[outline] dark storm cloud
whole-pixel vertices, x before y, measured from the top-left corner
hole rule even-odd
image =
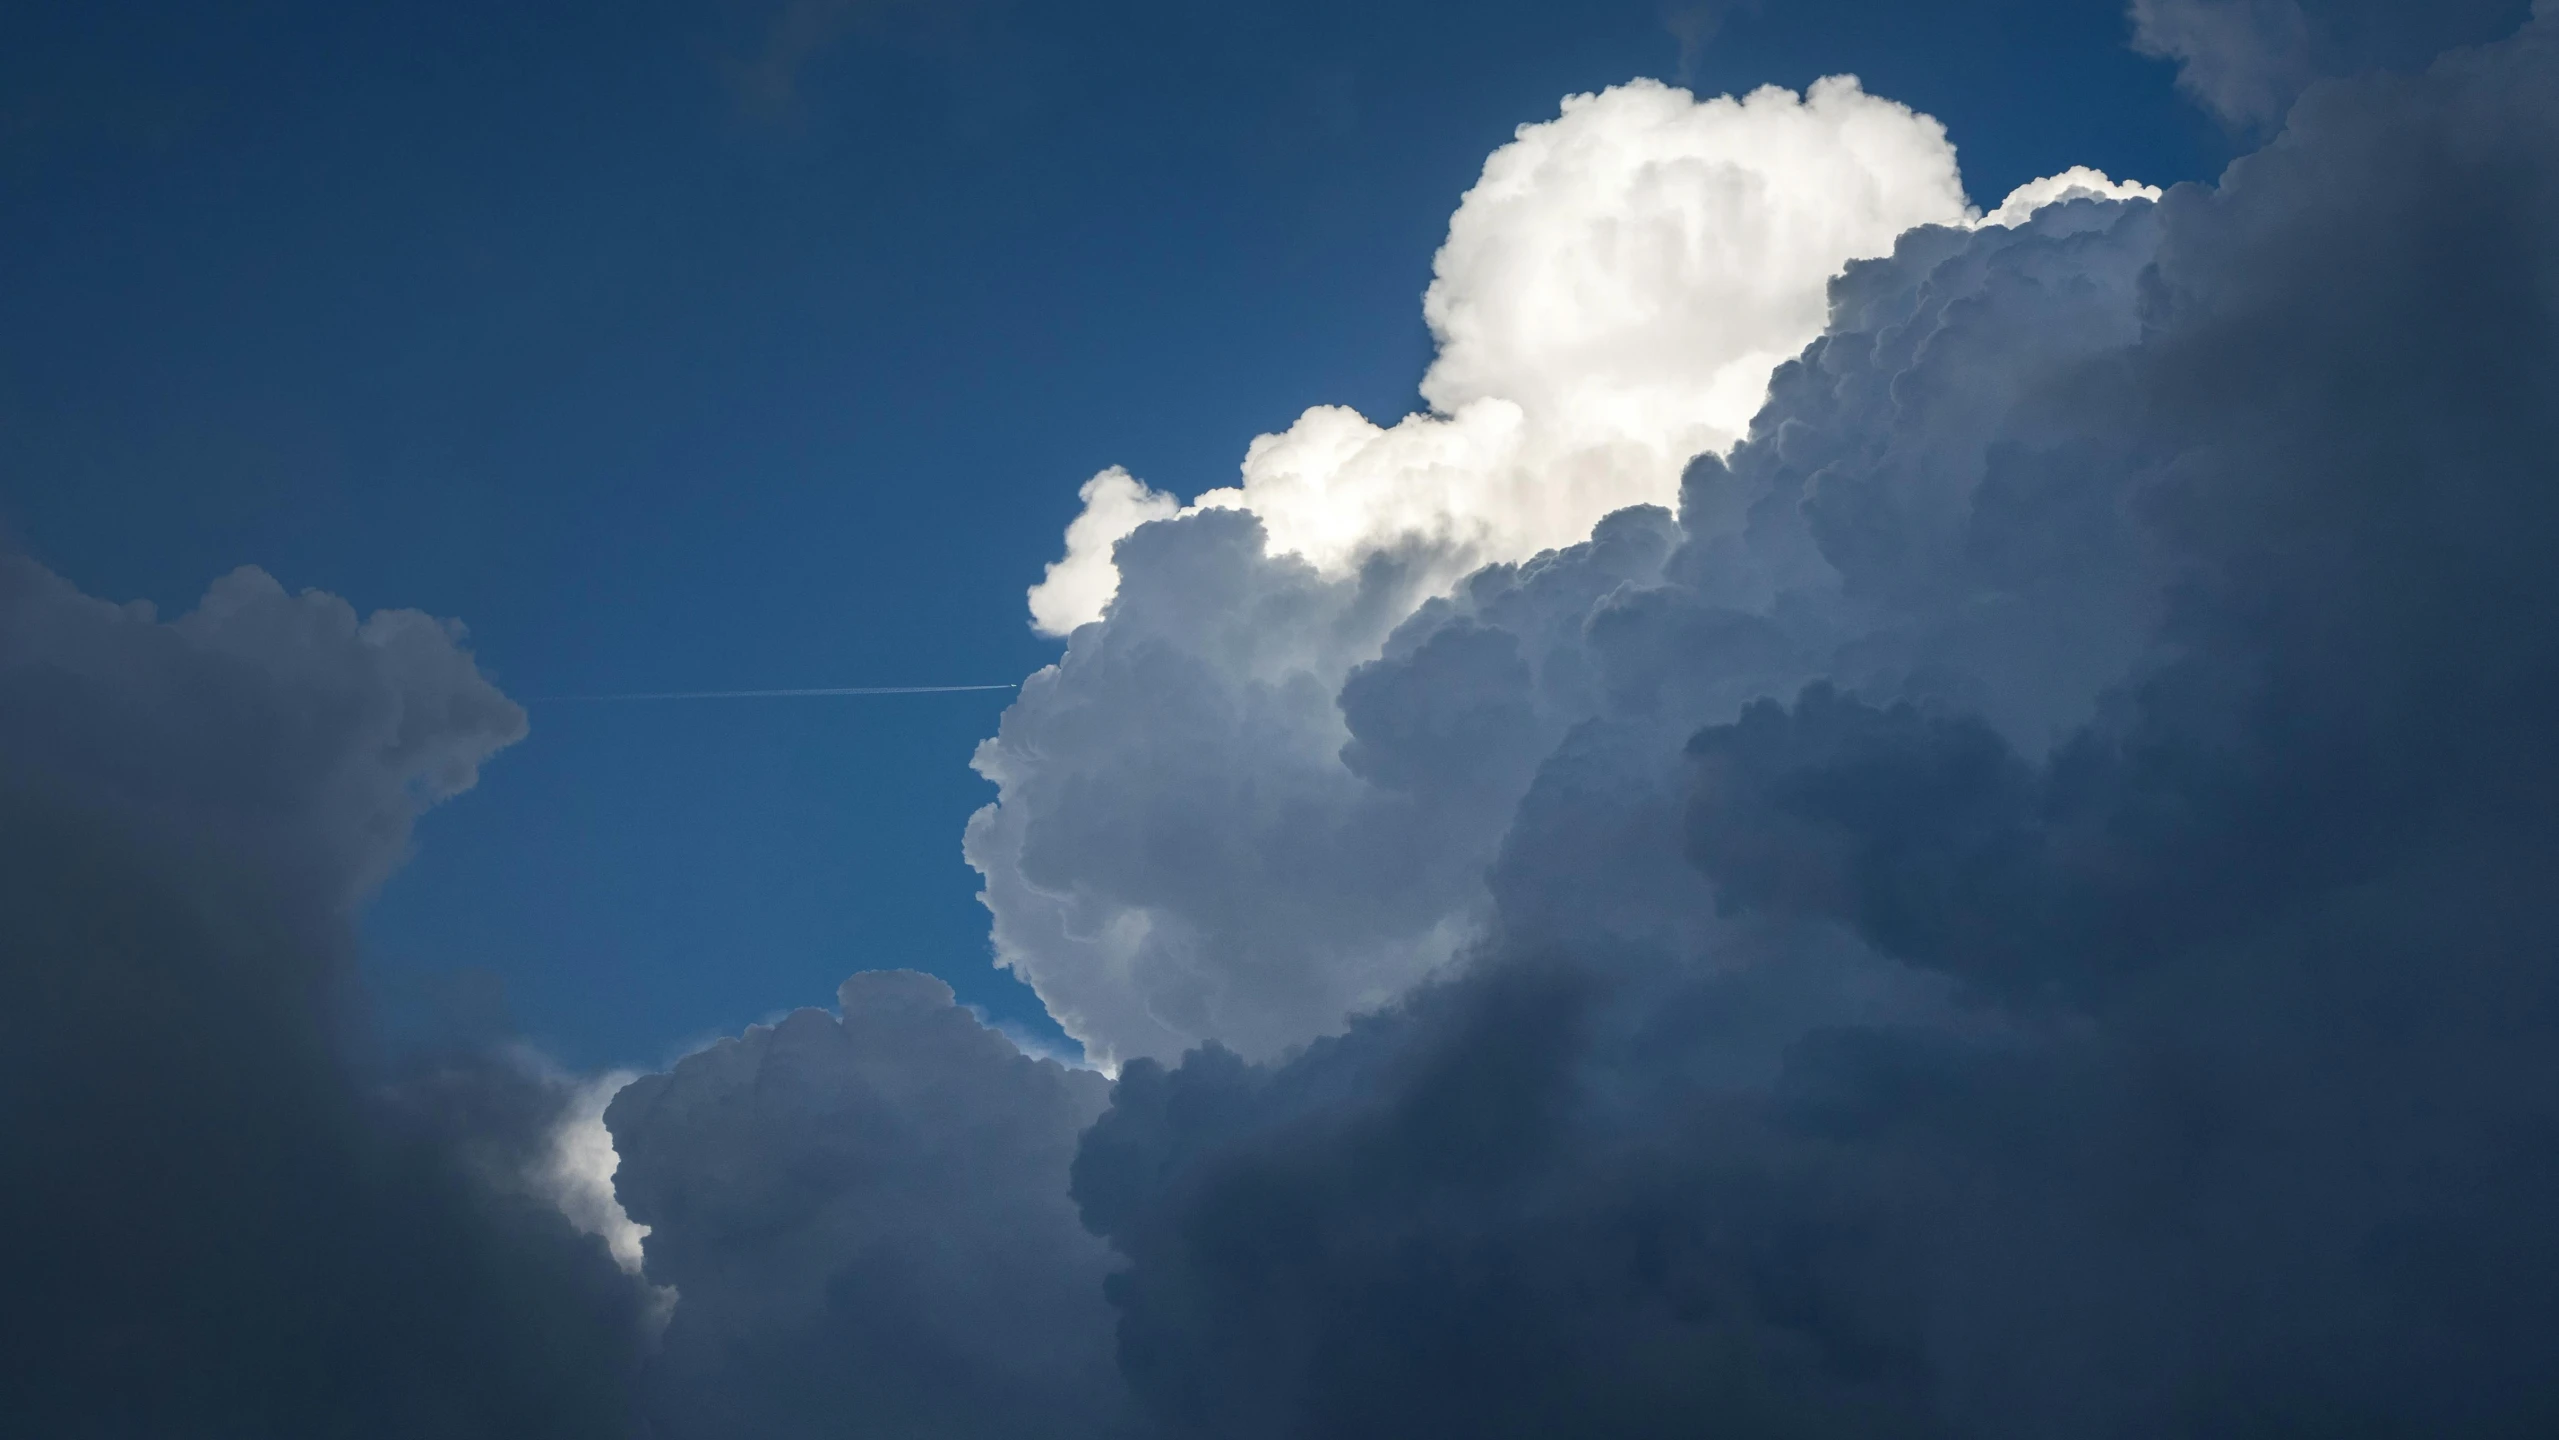
[[[1114,1285],[1124,1372],[1166,1435],[2531,1435],[2559,1429],[2559,1046],[2559,569],[2559,35],[2548,21],[2412,76],[2311,84],[2267,150],[2154,206],[2068,205],[2015,232],[1920,231],[1840,284],[1832,332],[1780,375],[1749,443],[1691,471],[1677,550],[1608,584],[1557,584],[1589,551],[1486,574],[1405,625],[1341,697],[1362,774],[1410,787],[1514,768],[1535,714],[1554,729],[1489,873],[1498,927],[1466,971],[1275,1066],[1212,1051],[1128,1066],[1074,1173],[1085,1216],[1131,1263]],[[1630,513],[1608,534],[1662,534],[1662,519]]]
[[[1099,1436],[1116,1430],[1124,1401],[1112,1361],[1103,1284],[1110,1253],[1079,1225],[1065,1182],[1078,1135],[1107,1102],[1103,1077],[1027,1056],[958,1007],[943,982],[914,972],[868,972],[843,984],[841,1018],[811,1009],[714,1046],[625,1088],[606,1113],[621,1159],[615,1186],[630,1217],[644,1226],[647,1275],[681,1294],[650,1375],[649,1408],[660,1436]]]
[[[416,813],[473,783],[479,761],[523,732],[522,714],[482,679],[446,627],[409,611],[359,618],[333,596],[288,594],[255,570],[219,580],[195,611],[170,623],[87,598],[29,560],[0,556],[0,946],[9,994],[0,1012],[0,1230],[8,1246],[0,1311],[0,1410],[16,1433],[59,1435],[621,1435],[640,1331],[639,1296],[594,1240],[575,1234],[526,1179],[565,1093],[516,1067],[466,1058],[391,1084],[349,1058],[353,908],[402,858]]]

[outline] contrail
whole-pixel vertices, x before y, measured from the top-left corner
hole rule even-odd
[[[651,701],[899,695],[975,692],[1018,689],[1018,683],[978,685],[835,687],[686,692],[649,692],[529,697],[524,703]]]

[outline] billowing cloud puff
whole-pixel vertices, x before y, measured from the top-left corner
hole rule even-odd
[[[1345,407],[1319,407],[1249,446],[1238,485],[1197,495],[1194,507],[1245,509],[1261,519],[1268,547],[1337,578],[1378,552],[1430,550],[1434,580],[1577,540],[1600,515],[1632,503],[1669,503],[1687,458],[1737,440],[1762,399],[1768,373],[1821,329],[1825,284],[1847,259],[1882,254],[1904,229],[1968,216],[1953,151],[1938,123],[1837,76],[1798,94],[1778,87],[1705,100],[1651,80],[1566,99],[1558,119],[1526,126],[1491,158],[1453,216],[1423,308],[1440,350],[1421,388],[1430,409],[1383,428]],[[1098,618],[1112,593],[1110,545],[1174,505],[1111,471],[1094,479],[1062,560],[1030,598],[1038,626],[1059,635]]]
[[[0,717],[0,751],[27,784],[79,794],[82,803],[112,807],[118,821],[162,839],[208,838],[330,911],[348,911],[403,860],[415,814],[473,785],[481,761],[525,734],[524,713],[478,674],[454,627],[414,611],[383,611],[363,620],[340,598],[312,590],[291,597],[266,573],[248,567],[216,580],[194,611],[160,625],[145,602],[119,606],[89,598],[26,558],[0,555],[0,656],[16,700]]]
[[[997,949],[1098,1064],[1132,1054],[1172,1054],[1212,1034],[1267,1054],[1334,1024],[1347,1007],[1383,1002],[1452,950],[1480,893],[1464,852],[1438,843],[1440,809],[1375,791],[1340,759],[1349,735],[1335,697],[1342,679],[1411,607],[1414,590],[1404,566],[1378,561],[1362,579],[1329,580],[1300,559],[1267,555],[1261,525],[1247,512],[1219,510],[1141,528],[1118,547],[1124,578],[1110,623],[1082,628],[1063,663],[1035,674],[975,761],[1004,797],[971,818],[964,849],[984,877]],[[1480,814],[1459,820],[1471,834],[1500,823]]]
[[[1078,494],[1084,508],[1067,529],[1065,556],[1047,567],[1043,582],[1030,591],[1030,606],[1035,626],[1046,633],[1064,634],[1100,615],[1116,591],[1119,579],[1110,554],[1116,542],[1146,522],[1172,517],[1181,508],[1172,497],[1153,491],[1116,465],[1087,481]]]
[[[1065,1183],[1079,1133],[1104,1107],[1108,1083],[1096,1074],[1029,1057],[955,1005],[946,984],[913,972],[865,972],[840,989],[841,1017],[810,1009],[713,1046],[620,1091],[605,1115],[621,1160],[614,1187],[645,1233],[646,1273],[680,1294],[648,1378],[653,1434],[670,1437],[884,1434],[943,1437],[1102,1436],[1123,1418],[1102,1286],[1109,1252],[1079,1225]]]
[[[2049,206],[2076,199],[2159,200],[2162,194],[2158,187],[2129,180],[2117,182],[2093,167],[2075,166],[2055,175],[2032,180],[2012,191],[1998,208],[1982,218],[1979,223],[2014,228]]]
[[[2546,556],[2559,545],[2559,305],[2546,238],[2559,228],[2559,35],[2546,20],[2500,46],[2448,55],[2421,77],[2312,85],[2279,139],[2210,188],[2060,205],[2017,227],[1921,230],[1841,281],[1831,331],[1781,371],[1748,441],[1689,470],[1678,517],[1617,515],[1583,549],[1483,572],[1408,620],[1339,698],[1365,772],[1404,779],[1511,769],[1529,715],[1570,721],[1530,771],[1489,873],[1492,920],[1461,969],[1278,1064],[1203,1048],[1174,1066],[1132,1060],[1075,1166],[1078,1200],[1131,1266],[1115,1285],[1123,1369],[1164,1436],[1772,1434],[1943,1437],[2373,1434],[2522,1437],[2559,1428],[2559,1256],[2545,1219],[2559,1204],[2559,910],[2546,879],[2559,862],[2559,587]],[[1606,586],[1601,552],[1636,531],[1667,550]],[[1398,692],[1414,745],[1360,718],[1366,688]]]
[[[0,1037],[0,1229],[13,1239],[0,1313],[0,1411],[23,1433],[130,1435],[626,1435],[643,1300],[596,1240],[576,1234],[533,1182],[567,1088],[522,1067],[462,1055],[394,1083],[351,1057],[353,908],[403,858],[417,813],[471,784],[483,759],[524,732],[523,713],[480,676],[453,628],[408,611],[360,618],[334,596],[288,593],[254,569],[227,576],[177,621],[91,599],[23,557],[0,556]]]
[[[1115,597],[1101,621],[1077,628],[1059,665],[1033,677],[976,763],[1002,792],[970,825],[967,855],[985,876],[997,950],[1098,1062],[1173,1054],[1209,1038],[1266,1058],[1403,993],[1481,933],[1492,903],[1483,878],[1537,762],[1600,702],[1576,610],[1624,585],[1655,586],[1679,534],[1667,515],[1692,456],[1727,449],[1833,307],[1865,303],[1825,285],[1853,255],[1881,255],[1910,224],[2016,228],[2070,200],[2152,198],[2158,191],[2082,168],[2023,187],[1987,220],[1968,209],[1939,126],[1842,80],[1702,102],[1650,81],[1580,98],[1494,155],[1453,220],[1425,308],[1443,345],[1423,388],[1434,409],[1383,432],[1349,410],[1319,409],[1249,452],[1245,482],[1182,511],[1117,470],[1091,481],[1077,535],[1117,547],[1110,561],[1074,543],[1041,596]],[[1912,505],[1964,475],[1929,476],[1936,451],[1963,449],[2003,396],[1912,397],[1926,427],[1873,404],[1893,360],[1842,347],[1807,384],[1836,384],[1837,443],[1882,445],[1870,484]],[[2127,333],[2139,243],[2126,241],[2075,310],[2077,330],[2052,324],[2029,340],[2055,358]],[[1796,635],[1749,627],[1769,674],[1811,677],[1842,634],[1868,627],[1844,602],[1797,600]],[[1734,593],[1764,583],[1784,543],[1770,538],[1694,582]],[[1985,306],[2038,281],[1985,260],[1952,272]],[[2021,611],[2007,630],[1974,616],[1982,647],[2009,645],[2038,619]],[[1882,337],[1906,355],[1951,311]],[[1722,496],[1698,512],[1719,525],[1742,515]],[[1889,664],[1895,640],[1879,636],[1862,664]],[[1813,592],[1829,595],[1837,579],[1815,558]]]

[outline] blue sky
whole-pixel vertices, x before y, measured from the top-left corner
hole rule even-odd
[[[1976,201],[2075,163],[2160,183],[2215,174],[2233,144],[2172,92],[2170,67],[2132,54],[2114,1],[1924,5],[1766,1],[1720,17],[1644,4],[1341,5],[704,4],[245,6],[214,16],[104,3],[0,20],[0,267],[28,282],[0,288],[0,525],[85,591],[178,608],[241,563],[372,606],[413,606],[466,621],[484,667],[518,698],[643,689],[1009,682],[1057,654],[1025,625],[1022,591],[1056,555],[1081,479],[1114,462],[1184,494],[1228,481],[1246,440],[1321,402],[1400,415],[1430,354],[1417,300],[1448,216],[1487,153],[1569,94],[1648,74],[1719,92],[1846,71],[1947,123]],[[896,964],[934,971],[1001,1021],[1053,1035],[1029,990],[994,970],[959,827],[992,793],[966,766],[1006,701],[1002,694],[533,708],[534,733],[421,828],[418,853],[366,920],[391,1005],[472,1025],[511,1024],[573,1066],[652,1061],[777,1010],[826,1002],[848,972]]]

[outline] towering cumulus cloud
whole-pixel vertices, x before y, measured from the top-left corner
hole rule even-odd
[[[627,1435],[627,1383],[639,1360],[641,1292],[543,1196],[538,1170],[566,1088],[512,1066],[461,1060],[392,1085],[350,1057],[351,916],[401,858],[417,812],[473,784],[479,762],[523,733],[523,714],[480,676],[448,627],[410,611],[359,618],[333,596],[291,595],[253,569],[228,576],[176,622],[90,599],[26,559],[0,555],[0,957],[10,992],[0,1012],[0,1230],[8,1246],[0,1302],[0,1407],[13,1434],[118,1435]]]
[[[1122,1367],[1162,1435],[2526,1436],[2559,1430],[2559,1046],[2559,570],[2559,251],[2559,19],[2411,75],[2311,83],[2266,150],[2157,202],[2077,199],[2005,228],[1920,228],[1837,284],[1829,330],[1779,372],[1745,443],[1689,467],[1676,512],[1620,511],[1582,544],[1479,572],[1408,618],[1333,693],[1345,768],[1421,813],[1525,776],[1516,804],[1493,805],[1482,934],[1439,979],[1338,1035],[1266,1064],[1218,1047],[1128,1064],[1075,1166],[1076,1197],[1131,1267],[1114,1283]],[[1150,572],[1251,576],[1258,652],[1277,653],[1270,629],[1350,623],[1360,593],[1315,608],[1316,576],[1259,555],[1242,517],[1201,516],[1142,528],[1121,546],[1125,605],[1154,617]],[[1253,955],[1327,974],[1341,913],[1402,893],[1415,862],[1384,840],[1329,907],[1277,846],[1263,853],[1305,900],[1253,915]],[[1206,770],[1181,843],[1127,813],[1082,835],[1191,862],[1273,823],[1271,789]],[[1069,872],[1031,826],[1024,883]],[[1164,665],[1138,644],[1086,663]]]
[[[1490,902],[1482,874],[1535,765],[1580,714],[1590,674],[1536,669],[1563,636],[1463,620],[1477,610],[1588,605],[1620,582],[1654,583],[1677,535],[1665,509],[1622,513],[1576,559],[1532,558],[1585,539],[1610,511],[1673,504],[1689,458],[1730,448],[1767,395],[1771,373],[1822,330],[1828,282],[1853,258],[1883,255],[1913,225],[2013,226],[2062,198],[2157,195],[2082,167],[2023,188],[1985,221],[1965,202],[1951,147],[1936,122],[1839,78],[1705,101],[1650,81],[1577,98],[1494,154],[1453,218],[1424,307],[1441,349],[1421,388],[1432,409],[1384,430],[1348,410],[1321,407],[1249,449],[1241,483],[1180,507],[1119,470],[1094,477],[1062,562],[1032,598],[1035,617],[1072,637],[1062,663],[1034,677],[977,763],[1002,794],[970,827],[967,854],[984,874],[998,950],[1097,1060],[1170,1055],[1209,1038],[1267,1057],[1398,995],[1481,933]],[[1423,604],[1431,622],[1396,629]]]

